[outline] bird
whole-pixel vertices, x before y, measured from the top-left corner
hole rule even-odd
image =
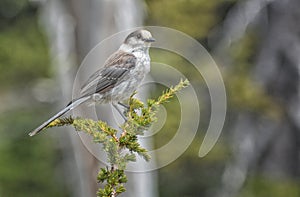
[[[78,98],[72,100],[68,105],[39,126],[28,134],[30,136],[34,136],[48,126],[52,122],[66,113],[84,103],[89,103],[87,104],[96,103],[103,104],[110,103],[113,105],[126,121],[126,118],[116,104],[118,104],[126,108],[127,106],[122,102],[130,97],[142,81],[145,76],[150,70],[150,62],[149,49],[151,45],[155,40],[149,31],[144,29],[138,29],[129,34],[116,52],[115,52],[105,61],[103,66],[88,78],[88,80],[83,84]]]

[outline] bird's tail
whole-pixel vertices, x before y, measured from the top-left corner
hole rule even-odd
[[[40,132],[41,131],[52,122],[56,119],[63,115],[69,111],[83,103],[89,99],[89,97],[85,97],[78,99],[68,105],[63,109],[49,119],[43,123],[38,127],[36,129],[29,133],[29,136],[33,136]]]

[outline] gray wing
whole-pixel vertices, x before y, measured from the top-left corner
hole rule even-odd
[[[107,92],[127,78],[128,73],[135,67],[136,63],[136,57],[133,55],[129,53],[118,51],[115,53],[105,62],[104,67],[95,72],[87,81],[83,86],[81,92],[82,97],[89,96],[95,93],[98,93],[103,94]]]

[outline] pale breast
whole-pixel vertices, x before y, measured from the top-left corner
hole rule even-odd
[[[130,72],[127,79],[125,80],[112,90],[111,94],[112,98],[112,100],[118,101],[122,101],[128,99],[131,95],[138,87],[147,73],[150,71],[150,59],[149,54],[144,51],[135,51],[137,52],[133,52],[133,53],[137,59],[135,67]]]
[[[148,53],[148,51],[137,51],[133,52],[134,55],[137,59],[137,63],[135,69],[133,69],[134,72],[138,72],[144,74],[142,75],[146,75],[150,70],[150,57]]]

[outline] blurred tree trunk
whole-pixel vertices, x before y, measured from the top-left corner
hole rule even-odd
[[[60,0],[49,0],[43,3],[41,14],[45,27],[47,31],[52,50],[53,63],[57,76],[59,82],[58,87],[62,87],[62,106],[66,104],[71,98],[72,87],[75,73],[73,65],[80,65],[80,63],[90,50],[103,39],[117,32],[142,25],[144,17],[143,2],[139,0],[120,0],[106,1],[92,0],[82,1],[70,0],[66,1]],[[65,164],[66,177],[68,177],[69,184],[74,196],[95,196],[98,186],[96,183],[96,177],[100,162],[91,155],[83,145],[78,136],[73,130],[68,132],[61,132],[60,137],[62,146],[65,153]],[[130,174],[128,185],[126,184],[127,191],[125,196],[138,196],[151,197],[155,196],[153,177],[150,173]],[[101,113],[104,120],[112,119],[108,112],[107,107],[100,106]],[[107,46],[107,53],[117,50],[119,43],[114,43]],[[98,66],[91,71],[87,69],[83,69],[83,76],[86,76],[100,68]],[[109,54],[98,54],[103,58]]]
[[[239,40],[245,33],[247,27],[252,25],[259,26],[254,29],[262,30],[258,34],[260,42],[258,51],[256,55],[257,59],[251,73],[253,82],[260,85],[268,96],[275,99],[276,108],[280,109],[281,115],[277,118],[265,116],[261,113],[245,111],[238,113],[235,123],[232,127],[232,136],[233,158],[228,163],[223,175],[222,186],[219,192],[218,196],[228,197],[237,196],[239,192],[243,187],[249,172],[262,172],[263,175],[268,177],[289,178],[287,179],[299,178],[299,156],[300,140],[299,131],[300,126],[299,122],[300,112],[299,100],[300,92],[300,54],[300,28],[299,24],[300,14],[299,10],[300,4],[300,0],[270,1],[240,1],[228,16],[223,31],[225,37],[219,46],[217,52],[224,59],[226,53],[224,43],[230,44]],[[239,19],[240,23],[236,22]]]

